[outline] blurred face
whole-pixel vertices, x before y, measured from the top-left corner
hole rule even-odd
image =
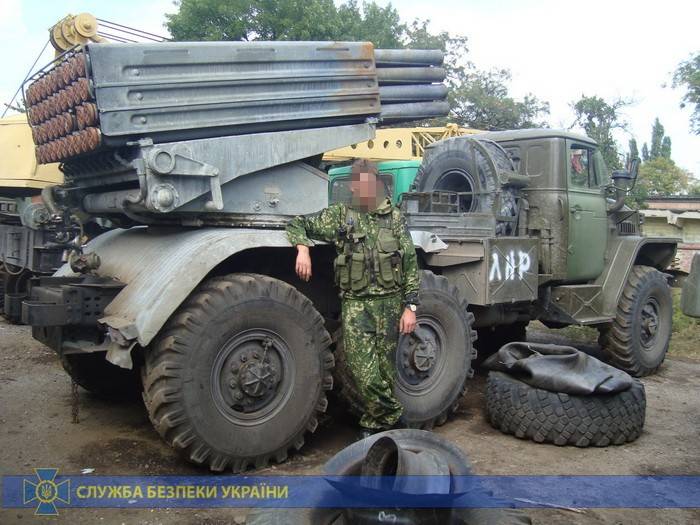
[[[582,156],[582,152],[579,150],[573,150],[571,158],[571,163],[572,167],[577,174],[581,174],[585,170],[583,163]]]
[[[353,206],[359,208],[367,210],[372,210],[376,209],[383,199],[383,193],[379,187],[379,182],[373,173],[361,172],[357,174],[353,174],[350,187],[352,194],[352,202]]]

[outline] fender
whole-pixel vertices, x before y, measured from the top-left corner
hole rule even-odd
[[[100,322],[117,331],[129,343],[137,342],[142,346],[148,345],[173,313],[210,272],[215,267],[230,256],[247,249],[259,247],[291,247],[284,230],[227,228],[200,228],[188,230],[147,227],[138,226],[130,229],[118,229],[109,231],[92,240],[85,249],[85,253],[95,252],[102,261],[95,273],[100,276],[114,278],[126,285],[106,308]],[[57,271],[56,276],[76,276],[67,264]]]
[[[608,263],[605,270],[593,283],[601,286],[603,295],[603,315],[615,318],[618,304],[632,266],[636,264],[644,264],[664,271],[674,258],[679,239],[671,238],[620,236],[611,241],[606,252],[606,259]],[[661,248],[665,250],[654,250],[651,248]]]

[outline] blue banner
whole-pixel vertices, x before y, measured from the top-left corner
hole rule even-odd
[[[172,508],[258,507],[281,508],[320,507],[335,508],[505,508],[571,507],[576,508],[700,508],[700,476],[410,476],[394,478],[364,478],[348,476],[130,476],[58,475],[57,469],[36,469],[32,476],[3,476],[2,506],[6,508],[34,508],[37,514],[53,515],[61,508]]]

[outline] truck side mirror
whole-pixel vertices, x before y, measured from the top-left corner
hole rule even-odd
[[[625,198],[631,191],[634,187],[638,174],[640,158],[633,158],[628,165],[628,169],[622,170],[614,170],[611,175],[612,183],[612,188],[615,192],[615,202],[608,206],[608,213],[613,213],[623,209]]]
[[[632,182],[633,180],[632,186],[636,182],[641,161],[639,158],[635,158],[631,160],[630,170],[629,170],[632,177]]]
[[[616,190],[620,190],[626,192],[628,192],[632,190],[635,184],[638,174],[640,162],[640,158],[633,158],[629,164],[628,169],[622,170],[614,170],[611,175],[611,179]]]

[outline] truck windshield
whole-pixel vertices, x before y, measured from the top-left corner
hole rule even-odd
[[[595,189],[606,185],[609,180],[609,176],[605,161],[600,151],[585,145],[573,144],[570,149],[569,156],[569,176],[570,186],[576,188],[586,188]]]
[[[595,150],[593,156],[593,164],[597,186],[600,187],[604,186],[608,184],[610,180],[609,172],[607,167],[603,156],[600,150]]]

